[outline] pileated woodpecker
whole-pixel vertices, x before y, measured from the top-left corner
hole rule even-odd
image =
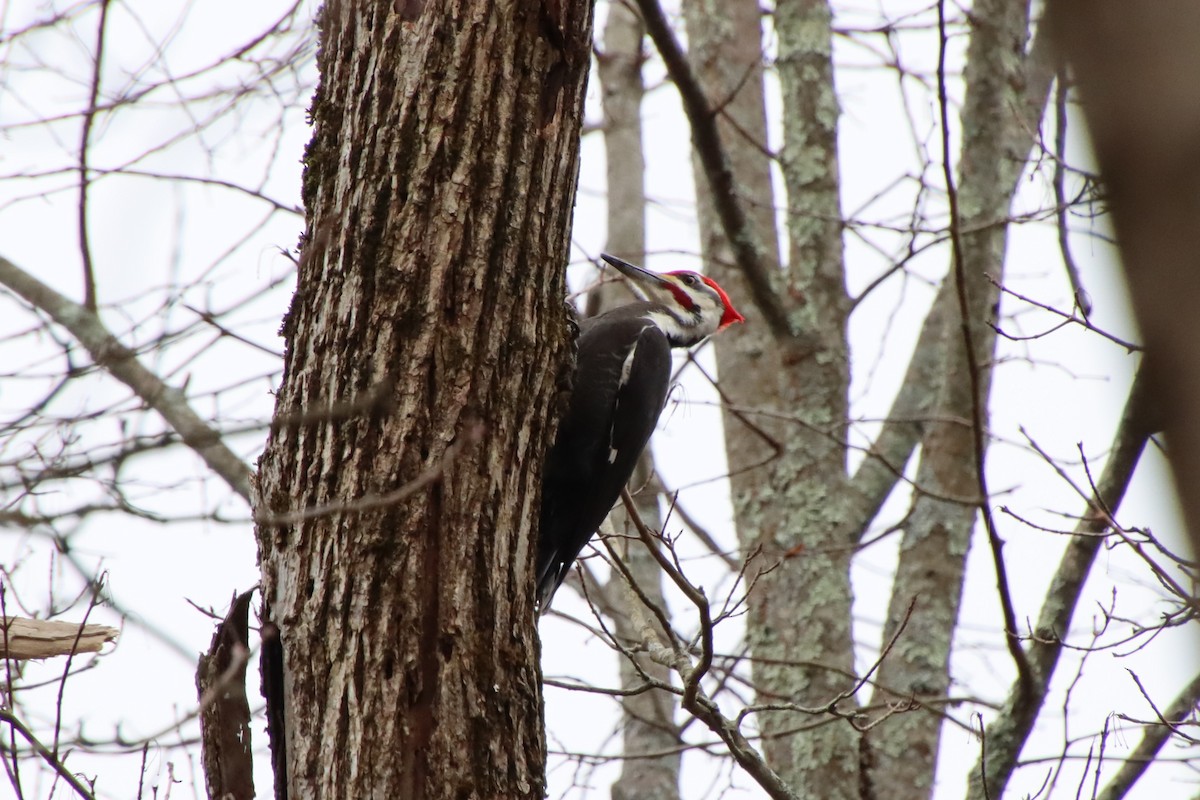
[[[636,284],[649,299],[618,307],[581,323],[572,397],[546,461],[543,479],[537,566],[538,606],[543,614],[575,560],[618,499],[656,425],[669,389],[672,347],[689,347],[734,323],[744,321],[720,286],[711,279],[688,270],[656,274],[605,253],[602,258]]]

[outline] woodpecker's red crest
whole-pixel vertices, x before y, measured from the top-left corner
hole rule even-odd
[[[744,322],[744,318],[733,306],[727,294],[713,279],[695,272],[682,270],[659,274],[649,271],[607,254],[602,254],[602,259],[617,269],[660,306],[661,310],[652,310],[646,315],[665,332],[673,346],[690,346],[732,324]]]

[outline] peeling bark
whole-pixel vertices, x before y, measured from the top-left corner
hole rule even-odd
[[[202,761],[208,796],[225,800],[246,800],[255,796],[251,739],[251,714],[246,689],[246,676],[249,653],[248,632],[249,607],[253,591],[235,595],[226,617],[218,625],[208,652],[200,656],[196,677],[200,706]]]

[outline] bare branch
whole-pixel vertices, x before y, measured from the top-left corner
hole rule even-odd
[[[88,104],[83,115],[78,152],[79,194],[77,207],[79,244],[83,266],[84,298],[83,307],[94,313],[97,309],[95,274],[89,237],[88,208],[90,178],[88,161],[91,148],[91,133],[97,113],[96,109],[100,88],[110,0],[99,0],[100,9]]]
[[[9,725],[12,730],[19,734],[31,745],[34,750],[76,793],[79,797],[85,800],[94,800],[94,795],[64,763],[46,748],[22,722],[9,710],[0,707],[0,721]]]
[[[1119,771],[1109,782],[1099,796],[1099,800],[1122,800],[1154,760],[1165,743],[1174,735],[1179,734],[1178,726],[1190,715],[1194,714],[1200,699],[1200,673],[1184,688],[1164,712],[1160,713],[1155,709],[1160,723],[1147,725],[1141,740],[1125,760]]]
[[[960,325],[971,387],[972,435],[976,476],[981,496],[979,509],[987,531],[996,573],[997,590],[1005,623],[1005,640],[1018,672],[1017,696],[1028,697],[1033,679],[1029,664],[1018,638],[1018,630],[1007,571],[1003,557],[1001,541],[991,511],[986,474],[986,444],[985,440],[986,398],[972,325],[972,307],[968,295],[964,250],[959,224],[960,215],[951,154],[949,118],[949,105],[947,97],[945,63],[947,43],[945,0],[938,0],[938,16],[939,48],[937,68],[937,86],[941,123],[943,175],[949,200],[953,269],[960,314]]]
[[[1114,512],[1119,507],[1150,433],[1159,428],[1159,417],[1143,366],[1135,378],[1109,455],[1086,514],[1079,521],[1052,580],[1027,653],[1033,681],[1023,690],[1014,686],[1000,712],[986,730],[987,752],[978,769],[972,772],[969,798],[976,800],[1002,794],[1049,690],[1049,686],[1064,646],[1063,640],[1103,537],[1099,535],[1108,527],[1109,515],[1095,511],[1105,508]]]
[[[942,339],[943,322],[953,311],[956,298],[954,282],[944,280],[923,323],[902,383],[887,416],[887,421],[872,445],[870,455],[857,470],[851,482],[851,493],[856,499],[857,511],[850,529],[865,532],[868,525],[902,476],[904,467],[922,436],[924,424],[912,424],[911,419],[928,416],[942,378],[939,372],[945,357],[945,349]],[[1043,117],[1049,96],[1049,87],[1054,75],[1055,58],[1048,33],[1039,25],[1029,46],[1025,61],[1024,89],[1019,107],[1015,110],[1020,120],[1019,130],[1025,138],[1013,147],[1015,151],[1026,152],[1035,145],[1039,120]],[[1011,195],[1024,165],[1015,161],[1006,168],[1005,185]],[[960,231],[974,230],[960,221]]]
[[[622,490],[623,503],[640,536],[665,572],[696,606],[702,617],[702,657],[699,663],[693,664],[687,654],[675,647],[670,654],[662,654],[685,682],[682,706],[722,739],[739,765],[775,800],[797,800],[798,796],[766,762],[761,755],[747,740],[735,722],[725,717],[700,685],[700,680],[711,666],[713,657],[711,617],[708,613],[708,602],[702,590],[692,585],[654,544],[653,534],[642,521],[635,505],[627,490]]]
[[[250,504],[252,496],[250,467],[222,442],[220,433],[211,427],[191,409],[182,390],[170,387],[142,365],[133,352],[118,341],[94,312],[70,300],[0,256],[0,282],[69,331],[87,349],[93,360],[132,390],[148,406],[156,411],[233,491]]]

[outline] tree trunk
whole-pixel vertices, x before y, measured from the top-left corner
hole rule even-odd
[[[321,15],[320,87],[312,105],[314,135],[307,152],[304,191],[308,222],[295,299],[284,325],[287,353],[274,426],[260,469],[259,537],[264,599],[280,632],[284,665],[281,699],[286,732],[273,731],[273,748],[286,747],[286,765],[275,779],[290,797],[437,798],[543,797],[545,755],[533,606],[532,554],[542,461],[561,394],[568,344],[562,296],[578,164],[578,140],[591,39],[591,4],[569,0],[551,8],[515,2],[364,3],[330,0]]]
[[[1200,415],[1196,414],[1196,398],[1200,396],[1200,355],[1194,345],[1200,335],[1200,317],[1179,311],[1200,301],[1200,272],[1196,268],[1200,229],[1195,223],[1200,210],[1200,174],[1194,148],[1200,134],[1200,90],[1194,78],[1200,65],[1200,51],[1194,45],[1200,32],[1200,6],[1178,0],[1143,7],[1114,2],[1087,5],[1076,0],[1055,0],[1047,5],[1057,41],[1078,79],[1084,111],[1109,202],[1129,286],[1130,298],[1153,370],[1150,377],[1165,409],[1170,464],[1193,546],[1200,553]]]
[[[643,25],[636,11],[620,3],[611,5],[605,26],[603,53],[598,56],[603,108],[608,197],[608,252],[641,265],[645,259],[645,170],[640,112],[643,96]],[[675,800],[679,797],[680,735],[674,719],[675,696],[663,691],[634,691],[643,686],[647,675],[668,684],[671,679],[670,669],[643,653],[644,633],[638,619],[649,615],[626,585],[625,577],[614,569],[608,585],[614,637],[631,651],[618,658],[621,688],[632,693],[621,697],[623,753],[620,776],[611,787],[612,800]],[[651,602],[664,607],[661,567],[640,541],[621,503],[609,516],[615,530],[626,536],[613,541],[614,550],[623,558],[631,576]],[[647,447],[630,482],[641,518],[652,529],[661,527],[652,453]],[[627,287],[607,283],[588,295],[588,307],[598,314],[631,299]]]
[[[816,343],[816,354],[767,333],[766,324],[751,324],[715,343],[720,375],[737,377],[721,386],[732,406],[798,416],[805,424],[783,424],[766,416],[751,416],[757,430],[749,430],[736,414],[726,414],[727,447],[739,541],[750,562],[746,573],[752,586],[747,621],[755,687],[763,703],[787,699],[806,706],[821,706],[852,685],[850,557],[843,505],[847,501],[844,447],[838,442],[847,405],[848,369],[845,322],[849,306],[842,279],[840,211],[837,192],[836,100],[833,94],[829,10],[824,4],[778,3],[775,20],[779,43],[778,65],[788,123],[780,160],[788,190],[789,270],[775,273],[778,301],[807,342]],[[778,268],[762,89],[760,11],[755,3],[720,4],[695,0],[685,5],[691,60],[705,85],[710,108],[716,108],[736,185],[754,226],[765,264]],[[768,762],[800,796],[858,797],[858,736],[844,723],[812,727],[813,718],[786,710],[758,714]],[[704,245],[714,273],[735,292],[742,281],[719,268],[730,242],[713,224],[704,224]],[[772,436],[774,448],[765,442],[758,430]],[[701,219],[713,219],[701,201]]]
[[[945,321],[943,375],[931,422],[925,427],[916,479],[917,490],[904,535],[883,639],[890,640],[911,602],[914,608],[903,634],[879,670],[879,683],[891,692],[920,701],[943,699],[949,691],[951,645],[958,618],[965,567],[979,508],[990,501],[980,493],[984,484],[978,473],[987,441],[988,402],[997,336],[992,323],[999,297],[998,283],[1004,272],[1009,210],[1031,143],[1028,131],[1037,131],[1046,94],[1036,98],[1037,114],[1027,119],[1023,91],[1035,81],[1028,71],[1029,4],[1010,0],[982,0],[972,7],[972,29],[965,70],[966,96],[960,119],[963,139],[957,190],[962,270],[956,277],[953,265],[944,281],[953,286],[962,281],[962,306]],[[872,734],[874,787],[892,787],[896,799],[930,797],[943,720],[940,707],[894,716]],[[965,343],[968,330],[973,352],[969,357]]]

